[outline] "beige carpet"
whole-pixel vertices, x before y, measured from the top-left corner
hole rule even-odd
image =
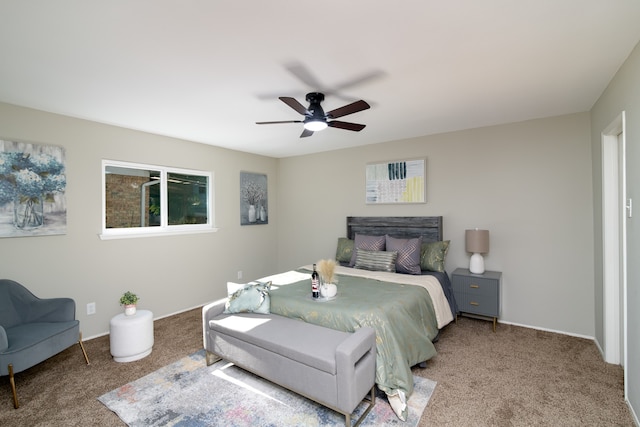
[[[420,426],[634,426],[633,421],[623,398],[623,373],[620,367],[604,363],[592,341],[499,324],[494,335],[489,322],[461,317],[457,323],[446,326],[437,345],[438,355],[430,361],[426,369],[415,368],[413,373],[437,381],[438,385],[420,421]],[[123,426],[119,418],[98,401],[97,397],[117,387],[141,377],[200,349],[202,345],[200,309],[191,311],[155,322],[155,345],[151,355],[139,361],[124,364],[113,362],[110,355],[108,336],[85,342],[92,365],[86,367],[79,347],[75,346],[16,377],[21,408],[13,409],[8,377],[0,378],[0,426]]]

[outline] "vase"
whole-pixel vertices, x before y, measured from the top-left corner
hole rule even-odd
[[[321,285],[320,292],[321,296],[326,298],[330,298],[334,297],[337,293],[337,287],[335,284],[331,283],[324,283]]]
[[[248,212],[248,220],[251,224],[252,223],[256,222],[256,210],[254,205],[249,205]]]
[[[259,218],[262,222],[266,221],[266,211],[264,207],[262,205],[259,210]]]
[[[33,196],[17,195],[14,200],[14,226],[19,229],[33,229],[41,227],[44,223],[43,200],[43,196]]]
[[[125,315],[127,316],[131,316],[136,314],[137,307],[135,306],[137,305],[125,305]]]

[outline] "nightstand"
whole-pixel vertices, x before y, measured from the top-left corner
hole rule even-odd
[[[482,274],[472,274],[468,269],[458,268],[452,274],[452,284],[454,295],[458,308],[461,313],[466,313],[474,316],[489,317],[493,319],[493,332],[495,332],[497,320],[500,314],[500,285],[502,273],[494,271],[486,271]]]

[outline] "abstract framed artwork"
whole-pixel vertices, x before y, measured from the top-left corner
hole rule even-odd
[[[426,203],[426,158],[416,159],[399,160],[371,163],[366,165],[366,204]]]
[[[241,225],[253,225],[268,224],[268,195],[267,191],[268,187],[267,176],[266,174],[247,172],[240,172],[240,221]]]
[[[66,234],[66,197],[65,152],[63,147],[0,140],[0,237],[18,237]]]

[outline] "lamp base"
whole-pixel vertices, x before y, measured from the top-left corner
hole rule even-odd
[[[480,253],[475,253],[471,256],[470,260],[469,271],[474,274],[482,274],[485,272],[484,261],[483,257]]]

